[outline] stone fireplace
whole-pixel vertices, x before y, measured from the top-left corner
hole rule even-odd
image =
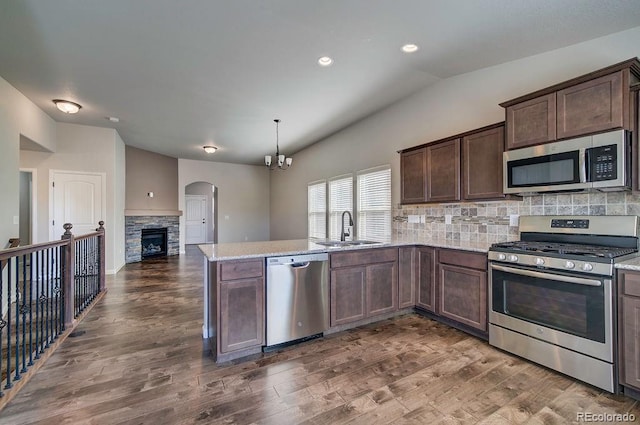
[[[126,263],[138,262],[150,256],[168,255],[169,256],[179,254],[179,216],[150,216],[136,215],[136,216],[125,216],[125,259]],[[147,253],[143,254],[143,231]]]

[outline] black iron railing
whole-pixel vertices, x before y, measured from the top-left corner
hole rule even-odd
[[[64,224],[65,233],[59,241],[0,250],[0,397],[4,397],[45,354],[61,335],[73,327],[78,317],[96,298],[104,290],[105,274],[105,232],[102,221],[96,232],[76,237],[71,233],[72,224]]]

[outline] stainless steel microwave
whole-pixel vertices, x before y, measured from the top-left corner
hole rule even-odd
[[[623,129],[609,132],[503,152],[504,194],[526,194],[555,191],[587,191],[591,190],[610,191],[631,189],[631,134]]]

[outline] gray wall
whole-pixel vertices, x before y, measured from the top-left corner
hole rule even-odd
[[[217,229],[218,243],[228,242],[261,241],[270,240],[269,229],[269,203],[270,175],[267,167],[237,164],[179,159],[179,208],[184,211],[184,198],[186,185],[196,182],[205,182],[213,184],[217,189],[218,223]],[[180,247],[184,251],[184,217],[180,216]]]
[[[640,27],[636,28],[594,40],[440,81],[409,97],[373,115],[294,155],[294,165],[287,171],[272,175],[270,207],[270,234],[272,239],[288,239],[303,238],[307,236],[306,187],[309,182],[384,164],[392,164],[392,200],[395,206],[400,200],[399,165],[399,150],[504,120],[504,112],[499,103],[633,57],[640,56]]]
[[[178,210],[178,159],[137,148],[126,146],[126,210]],[[147,197],[148,192],[154,192],[154,198]]]

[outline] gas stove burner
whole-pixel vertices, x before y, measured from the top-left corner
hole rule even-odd
[[[545,253],[564,255],[569,255],[605,258],[611,259],[636,252],[636,249],[593,245],[572,244],[524,241],[516,241],[514,242],[499,243],[492,245],[492,249],[504,249],[514,251],[519,251]]]

